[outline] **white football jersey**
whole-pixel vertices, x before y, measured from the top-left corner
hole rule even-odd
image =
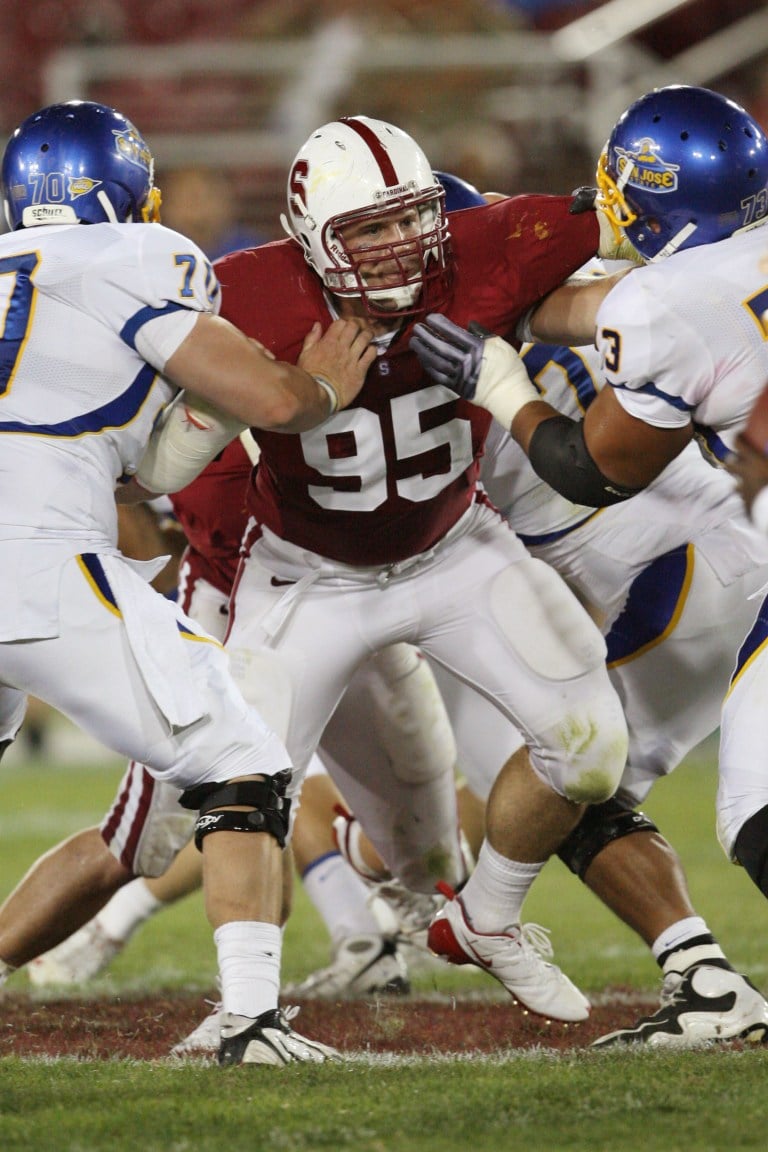
[[[533,539],[538,543],[572,528],[594,513],[592,509],[573,503],[555,491],[536,474],[523,450],[497,421],[492,421],[486,441],[485,453],[481,461],[481,480],[491,500],[507,518],[516,532],[529,544]],[[521,355],[531,380],[546,401],[565,415],[580,420],[596,394],[600,384],[599,358],[593,347],[575,348],[538,344],[524,345]]]
[[[597,341],[606,380],[614,387],[617,399],[630,414],[656,427],[679,427],[693,421],[700,445],[714,462],[725,459],[768,376],[768,227],[762,226],[714,244],[696,247],[635,271],[623,279],[604,300],[597,316]]]
[[[538,556],[551,562],[574,586],[606,608],[619,602],[631,579],[658,556],[689,541],[696,544],[725,585],[768,560],[766,544],[750,526],[735,491],[735,480],[722,469],[709,467],[694,443],[686,447],[645,490],[625,503],[598,510],[571,503],[538,477],[522,449],[495,420],[491,425],[481,466],[481,480],[492,502],[501,510],[518,536]],[[571,348],[545,345],[526,345],[521,353],[530,376],[544,398],[562,413],[579,420],[602,385],[598,351],[589,347]],[[585,531],[593,543],[589,554],[584,547]],[[572,535],[583,524],[583,531]]]
[[[160,375],[166,362],[192,329],[197,313],[219,311],[219,286],[206,256],[186,238],[159,225],[102,225],[44,226],[0,236],[0,430],[3,466],[0,470],[0,533],[5,559],[0,579],[1,639],[47,634],[40,605],[48,594],[55,601],[55,589],[46,587],[47,575],[64,555],[115,549],[117,536],[114,490],[119,479],[135,472],[158,412],[177,390]]]

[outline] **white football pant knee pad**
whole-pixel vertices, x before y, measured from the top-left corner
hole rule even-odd
[[[628,745],[627,729],[617,700],[614,715],[610,707],[601,706],[596,694],[594,706],[585,710],[581,715],[572,714],[567,720],[551,728],[548,733],[540,734],[540,746],[529,748],[531,766],[538,777],[557,793],[574,803],[601,804],[612,797],[619,785],[626,760]]]
[[[627,727],[619,699],[611,685],[605,665],[606,644],[598,628],[559,575],[544,562],[529,557],[499,573],[492,587],[491,608],[494,620],[518,656],[537,678],[551,682],[553,709],[559,700],[560,712],[548,725],[538,727],[528,742],[532,769],[551,789],[575,803],[602,803],[611,797],[618,786],[626,764],[628,745]]]
[[[453,778],[457,755],[456,745],[447,712],[433,674],[427,662],[413,646],[401,643],[389,647],[376,654],[369,663],[369,688],[373,705],[373,720],[380,743],[391,761],[395,776],[404,783],[413,784],[429,781],[447,772]]]

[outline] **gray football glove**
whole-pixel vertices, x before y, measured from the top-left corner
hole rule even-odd
[[[524,365],[514,348],[503,339],[490,333],[474,322],[465,330],[442,315],[433,313],[427,316],[426,321],[416,325],[410,346],[427,372],[439,383],[487,410],[508,430],[519,410],[529,402],[540,399],[539,393],[530,381]]]
[[[422,322],[416,324],[410,342],[410,347],[417,355],[422,365],[431,377],[469,401],[474,398],[482,364],[484,339],[491,334],[473,323],[466,330],[439,313],[432,313]]]

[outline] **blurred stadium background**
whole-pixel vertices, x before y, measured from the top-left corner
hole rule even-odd
[[[364,113],[393,121],[417,136],[436,168],[456,172],[485,190],[566,192],[592,178],[595,158],[619,110],[655,83],[684,82],[713,86],[745,104],[763,123],[768,122],[768,4],[757,0],[306,0],[4,0],[0,25],[0,133],[4,139],[22,118],[44,104],[76,97],[112,103],[137,123],[155,151],[160,186],[169,169],[192,165],[225,169],[233,192],[230,214],[245,236],[277,237],[287,163],[313,127],[340,114]]]

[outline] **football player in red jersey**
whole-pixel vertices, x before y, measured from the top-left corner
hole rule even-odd
[[[285,737],[297,771],[304,769],[352,673],[368,654],[398,640],[415,644],[493,701],[526,734],[527,746],[501,769],[489,802],[487,839],[463,897],[449,900],[433,933],[432,945],[455,962],[487,966],[532,1011],[566,1020],[586,1017],[588,1002],[556,967],[545,963],[519,923],[523,899],[544,862],[577,821],[584,804],[610,797],[623,768],[627,729],[607,678],[602,637],[553,571],[532,559],[477,488],[478,463],[488,425],[487,416],[426,377],[409,345],[412,320],[437,307],[453,318],[510,334],[534,306],[597,251],[600,231],[594,214],[573,215],[571,197],[523,196],[455,215],[448,233],[440,186],[419,146],[408,135],[383,122],[357,117],[331,123],[313,133],[291,167],[285,225],[291,239],[226,257],[217,263],[225,316],[280,358],[298,357],[305,332],[338,316],[353,317],[373,335],[379,354],[353,407],[332,415],[317,432],[291,436],[254,433],[262,455],[248,498],[251,522],[235,587],[228,646],[235,677]],[[264,682],[272,685],[272,701],[259,690]]]

